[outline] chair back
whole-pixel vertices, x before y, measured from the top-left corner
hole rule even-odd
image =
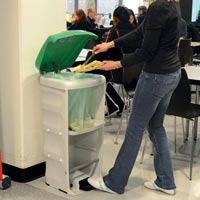
[[[179,45],[178,52],[179,50],[179,58],[181,63],[181,67],[183,67],[187,64],[190,64],[190,66],[193,62],[193,53],[191,45],[191,38],[189,39],[181,39]]]
[[[124,88],[129,96],[132,97],[138,81],[143,68],[143,63],[139,63],[139,64],[134,65],[130,67],[124,68],[123,69],[123,79],[122,77]]]
[[[190,104],[191,100],[191,93],[189,81],[187,75],[187,74],[184,68],[181,69],[182,72],[180,81],[178,85],[174,91],[171,98],[166,114],[172,115],[176,115],[176,113],[183,113],[186,109],[189,104]]]

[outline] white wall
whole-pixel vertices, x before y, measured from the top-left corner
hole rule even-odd
[[[8,1],[1,2],[0,11],[0,22],[1,26],[0,37],[0,42],[1,46],[0,51],[0,70],[1,68],[0,77],[0,143],[0,147],[3,151],[3,156],[4,160],[13,160],[13,163],[17,161],[12,159],[15,157],[20,157],[21,153],[21,149],[20,145],[21,143],[20,139],[21,135],[21,127],[20,120],[21,116],[20,112],[21,108],[20,97],[21,97],[20,84],[19,45],[19,22],[18,17],[19,13],[18,8],[18,1],[6,0]]]
[[[8,0],[1,2],[0,11],[0,20],[1,28],[0,37],[2,48],[0,48],[0,63],[1,67],[0,80],[0,148],[2,148],[3,154],[3,161],[8,164],[21,168],[26,168],[44,161],[43,154],[43,141],[44,137],[42,132],[41,119],[40,97],[39,76],[34,64],[38,52],[42,44],[48,35],[56,33],[65,30],[65,0],[15,0],[17,1]]]

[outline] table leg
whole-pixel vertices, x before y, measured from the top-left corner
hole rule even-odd
[[[188,141],[189,133],[189,121],[190,120],[186,119],[186,130],[185,141]]]
[[[198,104],[199,104],[199,86],[197,84],[196,89],[196,94],[195,103]]]
[[[198,139],[197,138],[198,124],[198,118],[195,118],[194,121],[194,140]],[[198,104],[199,104],[199,87],[197,84],[196,89],[196,94],[195,103]]]
[[[198,125],[198,117],[194,119],[194,140],[198,140],[197,139]]]

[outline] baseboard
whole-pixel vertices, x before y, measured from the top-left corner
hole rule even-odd
[[[7,163],[2,163],[3,171],[4,174],[10,176],[13,181],[25,183],[26,182],[28,182],[43,176],[45,175],[45,170],[46,166],[44,161],[43,163],[38,164],[27,168],[23,169],[10,165],[6,164]]]

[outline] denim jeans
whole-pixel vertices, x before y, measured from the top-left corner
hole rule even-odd
[[[176,72],[168,74],[154,74],[143,72],[141,73],[136,89],[133,102],[133,106],[126,131],[126,135],[113,167],[106,176],[103,177],[105,183],[107,187],[120,194],[124,193],[124,190],[133,167],[140,147],[143,135],[145,128],[148,130],[150,139],[153,143],[155,148],[154,157],[154,166],[157,178],[156,177],[155,183],[160,187],[164,189],[172,189],[176,188],[174,181],[173,169],[171,160],[170,153],[169,145],[165,130],[163,126],[164,117],[173,92],[177,86],[181,76],[181,70],[176,71]]]

